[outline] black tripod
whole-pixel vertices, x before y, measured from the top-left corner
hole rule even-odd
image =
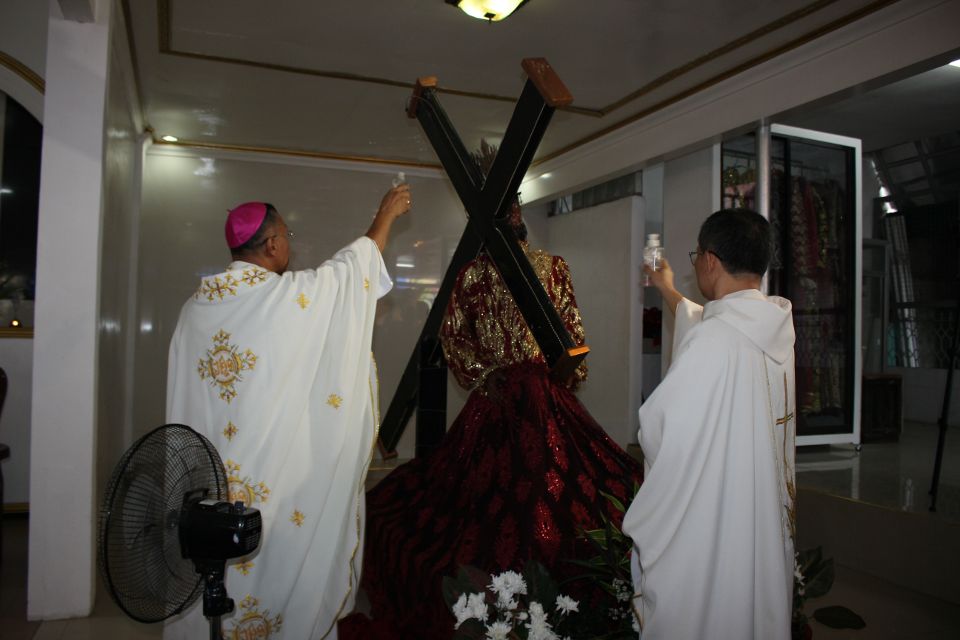
[[[949,356],[944,397],[941,414],[938,423],[939,428],[938,441],[931,487],[929,492],[931,499],[929,510],[935,513],[938,488],[946,433],[948,422],[950,403],[952,394],[953,376],[960,347],[960,285],[958,285],[958,292],[957,307],[954,322],[954,333]]]

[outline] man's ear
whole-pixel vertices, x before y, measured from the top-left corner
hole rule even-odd
[[[709,251],[705,251],[703,256],[706,260],[706,264],[708,272],[713,272],[718,268],[722,268],[722,265],[719,259],[713,252]]]
[[[273,236],[268,238],[265,242],[263,246],[263,251],[266,256],[270,257],[274,257],[278,252],[277,237]]]

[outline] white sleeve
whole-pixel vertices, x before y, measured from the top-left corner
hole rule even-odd
[[[703,311],[703,307],[693,302],[686,298],[682,298],[676,309],[672,349],[673,357],[676,358],[679,347],[691,329],[699,323],[702,319]]]

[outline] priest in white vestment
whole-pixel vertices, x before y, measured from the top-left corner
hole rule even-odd
[[[240,501],[261,511],[263,530],[259,551],[227,565],[225,586],[238,608],[222,621],[225,638],[262,639],[335,639],[337,620],[352,611],[363,557],[364,484],[378,429],[377,380],[371,349],[376,301],[393,286],[381,257],[393,220],[410,210],[410,189],[404,184],[386,193],[370,230],[317,268],[288,272],[290,231],[272,205],[249,202],[230,211],[225,232],[233,261],[223,272],[203,278],[195,295],[185,303],[170,346],[166,420],[195,428],[214,444],[225,464],[231,502]],[[210,637],[201,602],[167,622],[163,637],[187,640]]]
[[[700,229],[697,251],[691,253],[699,288],[708,302],[702,307],[682,297],[673,286],[673,273],[667,263],[659,272],[646,271],[676,318],[672,363],[668,373],[641,408],[639,438],[645,461],[645,479],[624,518],[623,529],[634,541],[632,561],[635,601],[643,640],[774,640],[790,638],[794,565],[795,444],[794,333],[790,301],[762,294],[759,288],[771,254],[769,223],[760,215],[749,210],[724,210],[711,215]]]

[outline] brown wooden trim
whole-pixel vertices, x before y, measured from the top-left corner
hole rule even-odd
[[[45,80],[38,74],[17,59],[1,50],[0,51],[0,66],[6,67],[36,89],[41,94],[45,94]]]
[[[19,502],[17,503],[5,503],[3,506],[3,512],[5,515],[14,514],[29,514],[29,502]]]
[[[17,328],[11,327],[0,328],[0,338],[15,338],[32,339],[34,336],[34,331],[33,327],[21,327]]]
[[[175,142],[169,142],[154,138],[153,143],[160,146],[209,149],[229,151],[260,153],[317,159],[324,159],[360,163],[392,165],[416,168],[423,168],[439,170],[443,169],[441,164],[389,158],[320,152],[276,147],[262,147],[258,146],[224,143],[214,143],[202,141],[182,140]]]

